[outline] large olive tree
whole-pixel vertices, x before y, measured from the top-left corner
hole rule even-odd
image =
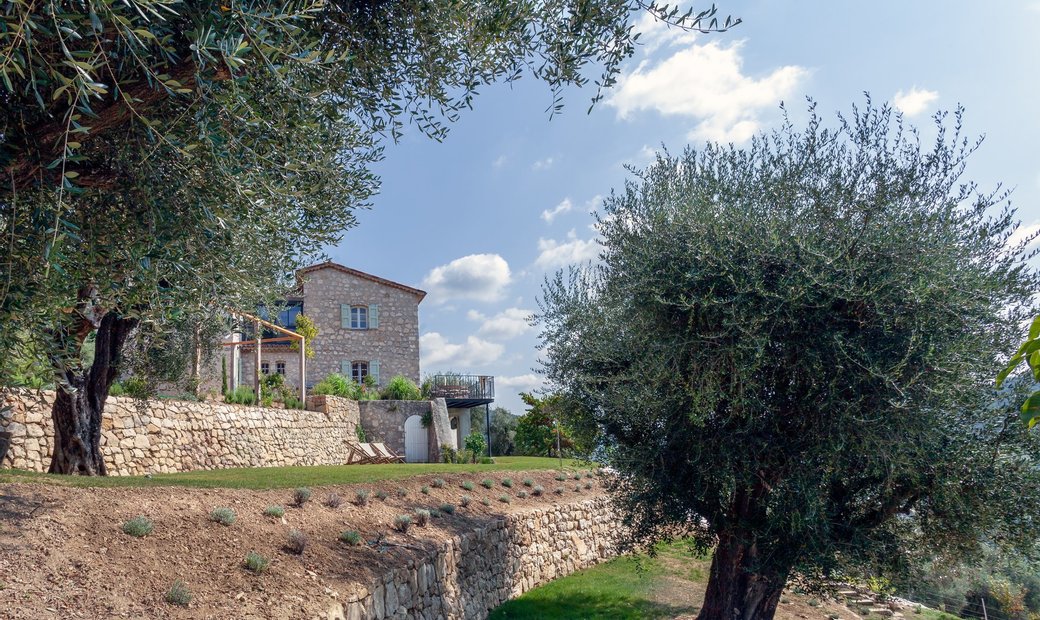
[[[406,122],[438,139],[484,84],[529,73],[549,84],[557,107],[562,89],[600,75],[599,88],[608,87],[635,45],[635,19],[646,10],[683,28],[711,30],[730,25],[714,21],[714,9],[690,15],[640,0],[447,2],[422,0],[308,0],[270,1],[104,0],[71,2],[11,0],[0,15],[0,295],[0,357],[20,347],[47,351],[59,389],[53,413],[56,436],[51,472],[103,474],[99,419],[126,340],[135,329],[183,322],[182,312],[211,316],[223,306],[249,307],[274,293],[300,265],[337,240],[378,186],[369,166],[380,154],[380,137],[398,135]],[[92,335],[96,344],[91,366],[81,364],[83,343]]]
[[[664,154],[606,201],[599,222],[603,245],[599,263],[547,281],[541,302],[545,372],[556,387],[585,406],[603,434],[607,462],[619,471],[618,493],[638,541],[686,534],[715,551],[700,620],[772,618],[788,578],[894,567],[915,553],[964,552],[977,543],[979,532],[1009,545],[1037,534],[1037,446],[1014,421],[1014,404],[993,405],[991,373],[1033,310],[1038,274],[1024,263],[1024,245],[1006,245],[1016,223],[1003,195],[980,192],[960,175],[977,143],[963,139],[960,113],[938,116],[928,145],[887,108],[868,105],[827,128],[814,111],[805,129],[786,124],[742,148],[712,144],[675,156]]]

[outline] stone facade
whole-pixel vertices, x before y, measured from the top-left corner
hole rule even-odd
[[[355,441],[359,414],[357,402],[331,397],[310,397],[307,402],[312,411],[240,406],[221,403],[168,400],[142,400],[125,397],[109,397],[102,418],[102,450],[110,475],[136,475],[234,467],[249,467],[340,464],[346,461],[345,441]],[[0,429],[12,432],[11,445],[2,466],[34,471],[47,471],[54,439],[50,412],[56,394],[48,391],[10,390],[0,395]]]
[[[463,620],[484,620],[496,606],[533,588],[616,556],[624,527],[606,497],[511,515],[445,541],[431,555],[413,561],[385,575],[382,579],[363,588],[343,604],[337,603],[328,612],[328,620],[436,619]]]
[[[358,401],[361,427],[364,429],[366,440],[382,442],[404,456],[410,461],[422,461],[437,462],[441,460],[440,445],[449,445],[458,450],[456,434],[450,427],[449,411],[445,405],[443,398],[430,401]],[[420,442],[425,446],[425,458],[415,457],[415,451],[409,443]],[[419,422],[424,416],[429,416],[431,427],[423,427]],[[469,410],[450,410],[456,415]],[[412,433],[416,434],[416,439],[409,440]]]

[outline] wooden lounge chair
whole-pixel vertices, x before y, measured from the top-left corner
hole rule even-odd
[[[385,462],[374,451],[369,444],[364,444],[356,442],[351,442],[346,442],[348,452],[346,464],[371,464]]]
[[[394,463],[401,463],[405,462],[405,457],[396,454],[382,443],[371,443],[372,447],[382,456],[388,460],[385,462]]]
[[[382,455],[375,449],[371,443],[359,443],[358,446],[368,458],[368,463],[387,463],[389,462],[386,457]]]

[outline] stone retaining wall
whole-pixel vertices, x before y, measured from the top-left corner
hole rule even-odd
[[[240,406],[221,403],[168,400],[143,400],[126,397],[109,397],[102,418],[102,450],[110,475],[136,475],[234,467],[246,467],[341,464],[345,462],[345,440],[355,440],[359,414],[357,402],[331,397],[310,397],[307,404],[315,411]],[[53,433],[50,411],[56,395],[52,391],[10,390],[0,393],[0,429],[12,432],[11,446],[1,466],[34,471],[46,471],[50,462]]]
[[[328,612],[329,620],[437,619],[462,620],[484,620],[496,606],[535,587],[611,558],[617,554],[617,544],[623,531],[620,520],[605,496],[594,499],[516,514],[494,521],[491,525],[455,537],[441,544],[435,553],[386,574],[380,582],[371,584],[343,604],[336,603]]]

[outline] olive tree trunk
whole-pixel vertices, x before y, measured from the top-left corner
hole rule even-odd
[[[101,419],[110,386],[117,377],[119,359],[126,339],[137,323],[136,319],[124,318],[113,312],[107,312],[96,322],[88,301],[81,304],[75,320],[67,327],[61,328],[55,333],[56,339],[64,343],[72,340],[77,355],[81,352],[83,340],[96,327],[95,355],[92,365],[86,370],[79,364],[63,364],[52,413],[55,436],[49,472],[59,474],[106,475],[107,471],[101,451]]]
[[[741,532],[728,532],[720,535],[713,557],[703,606],[697,620],[769,620],[773,618],[785,586],[790,569],[763,568],[756,543]]]

